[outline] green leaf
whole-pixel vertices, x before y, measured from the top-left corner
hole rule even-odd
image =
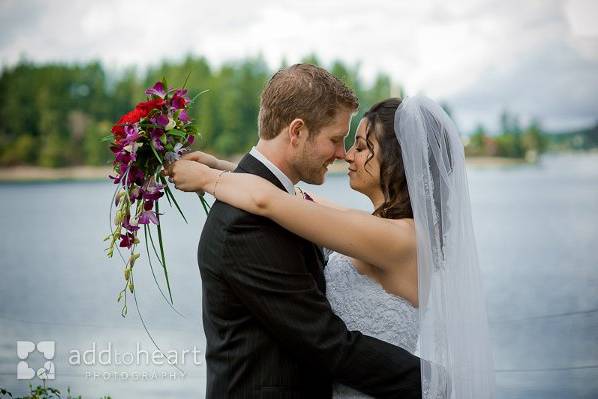
[[[162,236],[160,219],[159,212],[159,201],[156,201],[156,215],[158,219],[157,229],[158,233],[158,238],[160,250],[161,260],[162,258],[162,264],[166,281],[171,304],[173,304],[173,302],[171,290],[168,275],[164,252],[164,249]]]
[[[107,135],[101,138],[100,141],[103,142],[111,141],[115,138],[114,137],[111,133],[110,135]]]
[[[174,308],[172,304],[168,300],[168,299],[164,293],[157,280],[151,260],[151,256],[149,248],[148,239],[148,230],[151,240],[151,231],[149,231],[148,225],[144,225],[145,242],[146,252],[148,257],[148,261],[153,278],[158,289],[164,299],[175,312],[184,317],[178,310]],[[153,238],[152,240],[152,247],[153,245]],[[155,246],[154,249],[155,252]]]
[[[206,214],[207,216],[211,208],[204,197],[202,196],[200,196],[200,201],[204,210]]]
[[[165,189],[164,191],[166,194],[166,198],[168,201],[168,206],[169,204],[172,209],[172,200],[171,202],[170,197],[166,191]],[[165,183],[161,183],[164,184],[165,188],[166,186],[166,184]]]
[[[162,126],[160,125],[155,124],[147,122],[142,122],[138,124],[140,125],[139,126],[144,128],[147,127],[158,128],[162,128]]]
[[[206,93],[209,92],[209,89],[206,89],[199,93],[191,99],[190,104],[193,104],[197,98]]]
[[[169,189],[168,184],[165,177],[161,175],[156,175],[156,178],[158,178],[164,187],[167,200],[168,200],[170,206],[172,207],[172,203],[170,194],[171,194],[170,190]]]
[[[168,130],[167,134],[178,136],[184,138],[188,135],[184,132],[176,129],[173,129],[169,131]]]
[[[153,239],[153,237],[151,233],[151,229],[148,228],[148,233],[150,240],[151,245],[155,255],[160,265],[162,266],[162,262],[159,255]]]
[[[191,71],[189,71],[182,86],[183,89],[186,88],[187,83],[189,78],[191,74]]]
[[[164,165],[163,164],[162,160],[156,151],[154,147],[153,143],[149,143],[151,144],[149,145],[158,161],[159,161],[160,165]]]
[[[168,196],[168,192],[165,190],[167,200],[168,200],[170,207],[172,207],[172,202],[169,195]],[[164,186],[166,187],[166,182],[165,182],[163,177],[162,176],[161,180]]]
[[[158,168],[154,173],[154,177],[156,181],[160,181],[163,185],[163,186],[167,186],[166,180],[164,176],[162,176],[160,172],[160,168]],[[172,203],[168,195],[166,195],[166,197],[168,201],[170,206],[172,207]]]
[[[177,202],[166,181],[164,177],[165,176],[160,176],[160,179],[163,185],[164,185],[166,196],[170,198],[181,215],[186,223],[188,223],[188,222]]]

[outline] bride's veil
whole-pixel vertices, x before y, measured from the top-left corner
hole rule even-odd
[[[422,386],[424,399],[448,398],[453,399],[479,399],[494,398],[494,375],[486,312],[472,221],[463,147],[455,124],[438,104],[422,95],[405,99],[395,113],[395,132],[400,144],[416,228],[419,289],[419,311],[420,325],[418,349],[422,362]]]

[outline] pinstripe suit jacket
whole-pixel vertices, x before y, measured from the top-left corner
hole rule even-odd
[[[377,397],[392,398],[421,398],[420,360],[404,350],[355,331],[347,331],[346,326],[332,311],[325,296],[324,261],[320,250],[313,244],[282,228],[271,220],[248,213],[221,202],[215,202],[204,226],[198,249],[198,262],[202,278],[203,324],[207,342],[206,356],[207,372],[207,399],[236,398],[330,398],[332,382],[337,381]],[[248,154],[243,158],[235,172],[254,174],[263,177],[282,189],[282,184],[263,164]]]

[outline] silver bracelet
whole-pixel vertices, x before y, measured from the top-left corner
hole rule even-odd
[[[230,172],[226,170],[222,170],[217,177],[216,181],[215,182],[213,191],[213,195],[216,199],[216,189],[221,177],[224,173],[228,173]]]

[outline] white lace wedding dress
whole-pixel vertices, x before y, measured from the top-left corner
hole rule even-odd
[[[417,310],[407,300],[388,293],[378,283],[366,276],[360,274],[354,267],[349,257],[336,252],[329,252],[328,262],[324,270],[326,281],[326,293],[333,310],[345,323],[349,330],[357,330],[365,334],[403,348],[413,353],[417,345],[418,319]],[[369,396],[344,385],[335,384],[333,398],[343,399],[358,398],[368,398]]]

